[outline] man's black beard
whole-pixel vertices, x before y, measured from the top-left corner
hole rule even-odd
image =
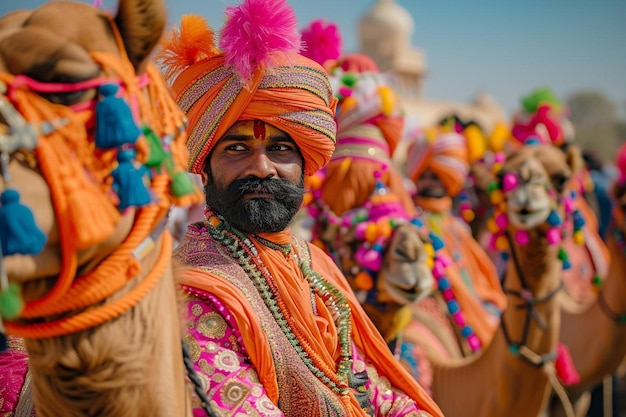
[[[302,176],[299,184],[295,184],[285,179],[270,179],[248,178],[235,180],[225,189],[218,187],[210,174],[205,189],[207,205],[234,227],[247,234],[270,233],[280,232],[286,229],[301,206],[304,194],[304,179]],[[243,196],[248,193],[267,193],[274,198],[255,198],[244,200]]]

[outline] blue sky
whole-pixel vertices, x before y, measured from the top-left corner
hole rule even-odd
[[[431,99],[467,101],[478,91],[488,91],[509,113],[517,108],[518,98],[537,87],[549,86],[563,99],[573,92],[583,90],[599,90],[618,105],[623,116],[626,105],[626,0],[431,0],[395,0],[412,15],[415,21],[413,44],[424,51],[429,72],[425,85],[425,96]],[[345,52],[356,52],[359,47],[357,32],[358,21],[377,0],[290,0],[302,28],[314,18],[325,18],[338,24],[343,35]],[[221,27],[225,5],[236,3],[236,0],[166,0],[171,25],[177,23],[184,13],[198,13],[207,17],[210,24],[216,28]],[[13,2],[1,1],[0,15],[18,7],[28,9],[43,4],[42,0],[22,0]],[[114,7],[116,1],[105,0],[104,8]]]

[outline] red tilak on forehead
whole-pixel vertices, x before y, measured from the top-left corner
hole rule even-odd
[[[254,137],[263,140],[265,140],[266,136],[266,129],[264,121],[256,120],[254,122],[253,129]]]

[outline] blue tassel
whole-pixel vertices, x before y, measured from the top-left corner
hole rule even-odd
[[[34,255],[39,253],[44,247],[48,237],[39,229],[35,222],[33,214],[28,207],[20,203],[20,196],[17,190],[13,189],[6,189],[0,196],[0,239],[2,254],[5,256],[17,254],[28,255]]]
[[[96,121],[94,136],[94,140],[97,147],[101,149],[112,149],[125,144],[134,144],[142,132],[134,121],[132,111],[124,99],[115,96],[118,90],[118,86],[114,84],[105,84],[98,88],[103,97],[97,104],[95,109]]]
[[[429,236],[434,249],[436,252],[444,247],[444,243],[437,235],[430,231]]]
[[[113,187],[119,198],[118,208],[122,211],[131,206],[137,207],[146,205],[151,202],[151,198],[143,180],[143,176],[147,171],[144,167],[137,169],[134,164],[135,152],[133,149],[119,150],[117,155],[118,167],[112,172],[113,182]]]

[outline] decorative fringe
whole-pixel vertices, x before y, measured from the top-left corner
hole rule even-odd
[[[144,183],[143,177],[146,172],[146,168],[136,168],[134,164],[135,152],[133,149],[123,149],[118,151],[117,159],[118,163],[118,167],[113,171],[111,175],[114,181],[113,187],[117,194],[119,199],[118,207],[121,212],[129,207],[139,207],[147,205],[151,202],[151,197]]]
[[[65,179],[64,184],[64,189],[67,196],[67,206],[69,210],[68,217],[72,219],[71,239],[77,249],[83,249],[100,242],[107,238],[114,232],[115,226],[120,217],[119,213],[107,196],[102,193],[95,184],[92,183],[82,175],[77,178]]]
[[[119,87],[114,84],[105,84],[98,89],[102,95],[102,99],[97,103],[95,111],[96,119],[94,138],[96,146],[101,149],[112,149],[125,144],[134,144],[142,132],[135,123],[131,109],[123,98],[115,97]]]
[[[47,241],[47,237],[36,225],[32,211],[26,206],[20,203],[20,196],[18,191],[14,189],[6,189],[0,196],[0,239],[2,254],[5,256],[17,254],[28,255],[34,255],[40,253]]]
[[[557,357],[555,363],[555,368],[559,379],[565,386],[574,385],[580,382],[580,376],[577,371],[568,349],[566,345],[560,343],[557,347]]]

